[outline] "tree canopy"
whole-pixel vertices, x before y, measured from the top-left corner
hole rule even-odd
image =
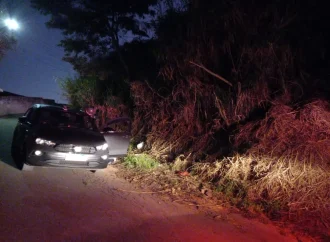
[[[31,0],[32,6],[42,13],[51,17],[47,24],[48,27],[62,30],[65,37],[60,44],[64,49],[66,53],[65,60],[73,64],[76,68],[82,63],[89,63],[92,59],[108,56],[115,51],[127,78],[130,76],[129,68],[126,61],[123,56],[120,46],[126,42],[125,35],[130,40],[136,38],[147,38],[149,25],[148,16],[152,16],[153,12],[150,7],[155,4],[158,0],[125,0],[121,1],[111,0],[71,0],[55,1]]]
[[[91,76],[105,81],[113,94],[124,96],[123,100],[130,99],[130,84],[132,80],[146,81],[153,88],[160,91],[162,96],[173,93],[171,89],[177,82],[188,78],[197,68],[206,67],[221,75],[232,84],[232,93],[228,92],[226,84],[222,83],[217,89],[217,94],[230,99],[233,94],[242,88],[250,88],[257,83],[269,86],[272,92],[277,94],[291,86],[295,86],[294,96],[298,96],[302,93],[312,96],[315,90],[330,90],[326,81],[330,60],[328,53],[330,37],[327,24],[330,20],[325,7],[325,1],[313,2],[305,0],[298,2],[294,0],[278,0],[272,3],[260,0],[246,1],[242,0],[220,1],[211,0],[207,4],[200,0],[148,0],[138,1],[72,0],[54,1],[32,0],[32,6],[44,14],[52,16],[47,26],[63,30],[64,37],[60,44],[64,48],[66,53],[64,60],[72,64],[82,77]],[[215,79],[202,77],[204,81],[215,84]],[[200,65],[192,67],[191,61]]]

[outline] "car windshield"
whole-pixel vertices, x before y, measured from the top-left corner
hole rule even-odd
[[[95,124],[93,119],[87,115],[83,114],[83,113],[60,110],[41,109],[38,116],[38,122],[43,124],[47,124],[58,127],[83,128],[83,129],[96,130]]]

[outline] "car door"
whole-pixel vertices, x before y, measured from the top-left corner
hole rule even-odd
[[[127,152],[130,141],[131,135],[131,122],[129,118],[118,118],[108,122],[103,131],[104,137],[107,143],[108,143],[109,155],[111,157],[122,157],[127,155]]]

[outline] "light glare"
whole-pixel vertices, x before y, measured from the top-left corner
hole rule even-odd
[[[9,30],[16,30],[20,27],[19,26],[16,20],[12,19],[7,19],[3,22],[5,22],[5,24]]]
[[[42,139],[40,138],[38,138],[35,140],[36,144],[42,145],[53,146],[55,145],[55,143],[51,141]]]
[[[74,146],[74,151],[77,152],[77,153],[82,151],[82,147],[76,146],[75,148]]]
[[[42,152],[40,150],[36,150],[35,153],[36,156],[38,156],[42,155]]]
[[[96,146],[96,149],[99,150],[106,150],[108,148],[108,144],[106,142],[105,144],[98,146]]]
[[[102,150],[106,150],[108,148],[108,144],[106,143],[102,146]]]

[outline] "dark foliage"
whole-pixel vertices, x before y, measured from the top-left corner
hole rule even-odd
[[[92,1],[74,0],[54,1],[32,0],[32,6],[47,15],[51,15],[51,19],[47,24],[48,27],[61,29],[66,38],[61,41],[60,45],[64,47],[66,54],[65,60],[71,62],[75,67],[79,66],[81,62],[88,62],[92,59],[107,56],[115,51],[121,64],[121,68],[125,73],[129,79],[130,71],[122,54],[120,46],[122,41],[119,36],[128,34],[132,37],[147,37],[148,24],[143,18],[148,14],[152,14],[152,11],[148,9],[151,5],[156,3],[156,0],[147,0],[137,1],[133,0],[117,1],[94,0]]]

